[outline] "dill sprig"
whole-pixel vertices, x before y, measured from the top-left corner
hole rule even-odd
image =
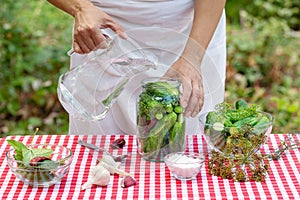
[[[231,179],[238,182],[253,181],[260,182],[265,181],[266,176],[269,172],[269,161],[279,160],[284,154],[286,152],[293,149],[300,149],[300,141],[295,141],[289,133],[287,139],[282,140],[278,148],[271,153],[261,154],[256,152],[254,153],[248,153],[246,154],[237,152],[234,154],[227,152],[223,153],[212,150],[211,155],[208,162],[209,174],[221,177],[225,179]],[[255,145],[259,145],[261,140],[251,142]],[[241,145],[242,147],[245,143]]]

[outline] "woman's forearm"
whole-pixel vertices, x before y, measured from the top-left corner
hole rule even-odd
[[[212,38],[221,17],[226,1],[227,0],[194,0],[194,18],[189,40],[184,51],[183,55],[187,56],[195,62],[201,62],[202,56],[197,52],[206,50]]]
[[[71,15],[74,17],[76,13],[77,13],[83,9],[87,8],[91,6],[93,6],[91,2],[87,0],[48,0],[49,3]]]
[[[194,3],[194,19],[192,29],[190,35],[190,37],[197,41],[198,42],[206,49],[208,46],[213,35],[218,24],[224,8],[226,1],[227,0],[195,0]]]
[[[102,34],[101,29],[109,28],[119,35],[120,37],[125,38],[124,31],[122,27],[117,23],[115,22],[113,18],[108,15],[100,9],[93,5],[90,1],[86,0],[47,0],[56,7],[66,12],[74,17],[73,42],[73,48],[76,53],[83,54],[88,53],[98,48],[107,48],[106,37]]]

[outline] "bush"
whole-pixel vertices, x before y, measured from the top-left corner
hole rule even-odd
[[[279,0],[227,0],[226,7],[227,18],[230,25],[243,25],[245,19],[241,15],[243,11],[248,13],[253,16],[260,21],[264,21],[274,17],[276,20],[280,20],[287,24],[292,30],[300,30],[300,1],[296,0],[283,0],[285,1]]]
[[[300,117],[299,112],[300,104],[299,100],[300,68],[300,45],[299,38],[292,37],[294,29],[298,29],[300,23],[299,18],[295,19],[300,13],[295,11],[298,10],[292,6],[296,5],[296,1],[281,1],[271,0],[265,1],[259,0],[255,0],[252,5],[248,6],[246,10],[239,10],[241,24],[239,27],[233,26],[228,26],[228,72],[226,89],[228,101],[233,101],[238,98],[246,98],[250,102],[256,103],[262,106],[262,109],[272,113],[275,118],[274,132],[287,132],[293,129],[298,130]],[[287,16],[289,20],[285,20]]]
[[[36,126],[40,128],[39,134],[66,134],[68,127],[68,116],[59,103],[56,92],[58,76],[67,70],[69,63],[69,59],[66,53],[70,47],[72,18],[51,5],[45,1],[17,1],[7,0],[2,2],[0,9],[0,90],[0,130],[2,138],[7,135],[20,135],[32,133]],[[300,26],[300,2],[296,0],[227,0],[227,16],[228,60],[226,92],[226,101],[233,102],[240,98],[244,98],[249,102],[261,105],[262,109],[272,113],[275,118],[274,132],[287,132],[294,129],[299,131],[300,121],[300,104],[299,100],[300,76],[299,57],[300,41],[296,36]]]
[[[69,30],[62,33],[70,35],[71,27],[66,25],[56,26],[48,21],[55,20],[64,15],[56,16],[51,13],[50,8],[48,3],[43,1],[30,3],[17,1],[8,0],[4,2],[0,8],[0,21],[2,25],[0,31],[0,61],[2,70],[0,72],[0,84],[1,88],[0,99],[0,121],[1,119],[0,129],[2,136],[18,134],[19,135],[28,134],[36,127],[40,127],[42,133],[53,133],[58,134],[67,132],[68,117],[63,111],[57,99],[56,91],[58,75],[68,69],[68,58],[65,53],[70,42],[62,39],[63,34],[51,35],[52,39],[46,37],[50,37],[49,32],[54,33],[63,28],[68,28]],[[45,4],[48,7],[44,10]],[[57,42],[59,39],[62,43]],[[66,15],[62,18],[66,19]]]

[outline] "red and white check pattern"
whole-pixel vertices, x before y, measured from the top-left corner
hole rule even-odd
[[[184,199],[300,199],[300,154],[298,149],[290,151],[286,154],[278,161],[273,161],[269,163],[270,169],[270,173],[265,182],[261,183],[257,182],[248,182],[242,183],[224,179],[214,176],[208,175],[207,162],[203,165],[201,171],[194,180],[186,181],[180,181],[170,176],[170,173],[164,163],[154,163],[143,160],[137,152],[135,137],[127,135],[112,135],[84,136],[84,140],[108,149],[111,142],[120,137],[126,139],[127,145],[122,149],[110,151],[114,154],[131,154],[122,166],[126,171],[131,173],[137,181],[137,185],[126,188],[122,188],[120,185],[121,178],[117,175],[112,175],[109,185],[105,187],[93,186],[86,190],[81,190],[82,184],[87,180],[90,170],[97,163],[98,153],[77,144],[78,136],[65,135],[63,136],[49,135],[47,136],[36,136],[35,143],[52,143],[64,145],[70,147],[74,153],[73,162],[67,175],[63,178],[61,182],[47,188],[35,188],[25,185],[14,176],[10,170],[5,157],[5,153],[10,147],[4,138],[0,139],[0,199],[74,199]],[[190,135],[187,140],[188,144],[188,151],[201,151],[208,152],[207,146],[201,135]],[[287,135],[271,135],[269,142],[261,151],[269,151],[277,148],[280,141]],[[25,143],[30,143],[30,136],[17,136],[12,138]],[[296,135],[291,136],[296,140],[300,141],[300,135]]]

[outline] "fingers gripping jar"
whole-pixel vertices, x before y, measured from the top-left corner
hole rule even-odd
[[[183,108],[180,104],[180,81],[169,79],[149,78],[142,81],[142,90],[137,100],[137,140],[139,153],[145,160],[157,162],[162,162],[165,155],[166,155],[172,152],[179,152],[185,150],[185,118],[183,115]]]

